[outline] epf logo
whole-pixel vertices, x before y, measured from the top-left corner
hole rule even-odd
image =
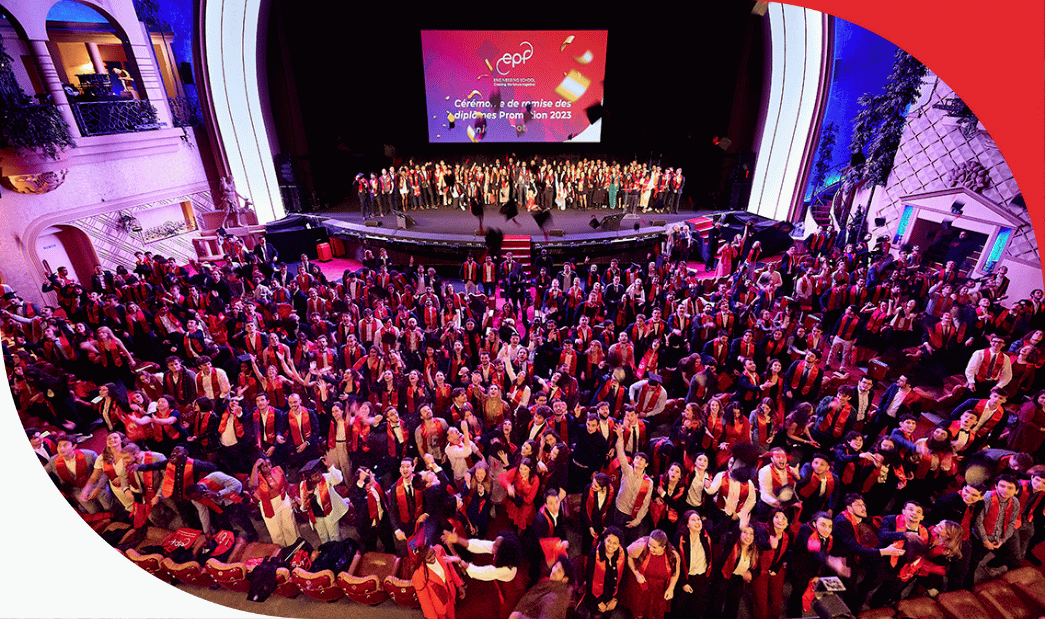
[[[528,49],[524,49],[521,53],[506,53],[497,61],[496,66],[498,73],[503,76],[508,74],[511,69],[520,64],[525,64],[528,59],[533,55],[533,47],[529,42],[525,41],[520,44],[520,48],[527,45]]]

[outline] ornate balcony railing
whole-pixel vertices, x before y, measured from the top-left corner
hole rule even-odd
[[[122,100],[116,101],[81,102],[70,104],[83,137],[155,130],[160,129],[155,108],[147,100]]]
[[[195,97],[170,97],[168,100],[171,112],[173,124],[176,127],[199,126],[203,124],[203,117],[199,102]]]

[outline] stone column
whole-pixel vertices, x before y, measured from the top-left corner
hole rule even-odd
[[[93,42],[86,42],[85,44],[93,66],[95,73],[100,74],[106,74],[107,72],[100,55],[99,49],[97,44]]]
[[[30,40],[29,44],[36,61],[40,76],[53,102],[57,107],[63,118],[69,126],[71,135],[75,138],[82,137],[77,123],[59,77],[45,40]]]

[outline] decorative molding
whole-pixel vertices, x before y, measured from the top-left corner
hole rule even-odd
[[[29,194],[43,194],[54,190],[63,184],[69,169],[60,169],[31,174],[8,175],[3,177],[9,187],[18,193]]]
[[[976,193],[981,193],[990,185],[990,176],[988,171],[977,159],[970,159],[950,169],[947,175],[947,182],[950,187],[956,187],[960,186],[965,187]]]

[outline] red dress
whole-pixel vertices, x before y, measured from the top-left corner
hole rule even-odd
[[[636,619],[663,619],[668,608],[668,603],[664,598],[672,573],[667,554],[655,555],[646,553],[646,558],[635,561],[640,571],[645,576],[646,582],[640,585],[634,578],[629,578],[626,594],[627,605]]]

